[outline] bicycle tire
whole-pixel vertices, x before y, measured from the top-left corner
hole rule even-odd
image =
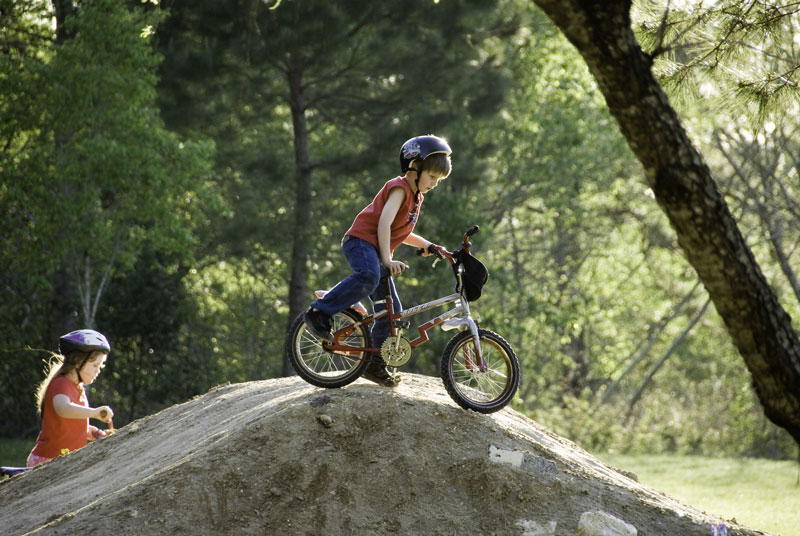
[[[301,313],[293,322],[287,334],[285,345],[285,351],[296,373],[309,384],[325,388],[335,388],[347,385],[359,378],[369,363],[370,355],[366,352],[334,352],[326,350],[322,347],[322,340],[307,330]],[[362,318],[359,313],[350,308],[333,315],[331,324],[334,332],[346,325],[356,323]],[[352,346],[370,347],[371,341],[369,332],[364,325],[359,325],[353,334],[341,341]]]
[[[485,372],[480,371],[472,359],[475,355],[472,333],[468,330],[461,332],[452,338],[442,354],[441,369],[442,380],[449,395],[457,404],[463,408],[486,414],[495,412],[505,407],[515,396],[520,380],[520,371],[519,362],[511,345],[500,335],[489,330],[478,329],[482,356],[489,366]]]

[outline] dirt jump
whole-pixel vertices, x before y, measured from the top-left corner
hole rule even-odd
[[[571,442],[553,434],[511,408],[486,416],[459,408],[450,400],[439,379],[405,373],[401,385],[393,390],[360,380],[342,389],[316,389],[296,377],[220,386],[204,395],[133,422],[108,437],[0,483],[0,533],[7,535],[38,534],[189,535],[205,534],[370,535],[439,535],[590,536],[647,535],[709,536],[711,524],[726,523],[728,535],[766,535],[691,508],[607,466]]]

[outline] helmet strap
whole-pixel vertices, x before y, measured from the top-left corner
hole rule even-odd
[[[82,369],[91,356],[91,352],[87,354],[86,358],[83,359],[79,367],[76,368],[76,372],[80,383],[85,383],[82,377]]]
[[[421,170],[417,168],[411,168],[415,173],[416,174],[415,185],[415,199],[417,203],[419,202],[420,194],[419,183],[421,176]],[[417,164],[420,166],[421,168],[421,164]]]

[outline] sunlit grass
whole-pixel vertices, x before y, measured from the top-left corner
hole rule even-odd
[[[27,458],[35,443],[33,440],[27,440],[0,438],[0,465],[5,466],[14,466],[21,467],[25,466]]]
[[[723,521],[733,519],[745,526],[783,536],[800,536],[800,486],[798,482],[800,467],[797,462],[746,458],[714,458],[695,456],[663,455],[623,455],[602,453],[596,456],[613,467],[637,473],[640,482],[709,514],[717,516]]]

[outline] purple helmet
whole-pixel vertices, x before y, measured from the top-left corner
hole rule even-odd
[[[83,329],[73,331],[62,336],[59,341],[59,352],[64,355],[76,350],[85,352],[100,351],[107,353],[110,352],[110,345],[105,336],[95,330],[87,329]]]
[[[423,160],[432,154],[443,153],[448,155],[452,154],[452,150],[444,139],[433,135],[426,135],[412,138],[406,141],[401,148],[400,155],[400,160],[402,173],[408,171],[412,163],[416,160]]]

